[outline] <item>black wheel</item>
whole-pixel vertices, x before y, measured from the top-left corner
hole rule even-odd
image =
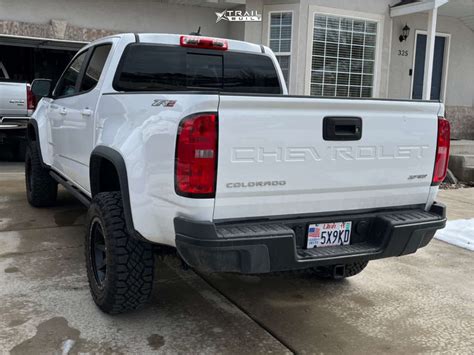
[[[58,183],[49,175],[49,171],[43,167],[40,158],[38,149],[35,143],[33,142],[28,144],[25,156],[25,175],[27,199],[30,204],[35,207],[47,207],[55,204],[57,197]]]
[[[87,273],[92,297],[99,308],[106,313],[115,314],[133,310],[146,303],[150,298],[152,291],[154,264],[154,258],[152,245],[138,240],[128,234],[124,218],[121,196],[119,192],[104,192],[96,195],[92,202],[87,215],[87,227],[85,245],[85,253]]]
[[[368,265],[368,261],[363,261],[342,265],[335,265],[320,267],[313,269],[314,273],[319,277],[326,279],[331,279],[336,280],[354,276],[360,273]]]

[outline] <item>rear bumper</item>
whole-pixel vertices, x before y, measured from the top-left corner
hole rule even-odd
[[[30,120],[30,117],[26,116],[22,116],[14,117],[16,116],[8,117],[6,116],[1,118],[0,123],[1,125],[9,127],[15,127],[13,126],[26,128],[27,125]]]
[[[204,271],[215,272],[264,273],[270,272],[301,269],[329,265],[342,264],[410,254],[429,243],[438,229],[444,228],[446,221],[446,207],[436,202],[428,212],[421,209],[405,209],[358,214],[346,214],[275,220],[266,220],[258,222],[228,222],[219,224],[193,221],[178,217],[174,220],[177,250],[186,263],[195,268]],[[335,221],[352,221],[351,245],[325,248],[305,249],[306,231],[309,223],[337,222]]]
[[[16,143],[26,141],[26,125],[22,122],[11,122],[7,123],[0,123],[0,144],[7,143],[5,144]]]

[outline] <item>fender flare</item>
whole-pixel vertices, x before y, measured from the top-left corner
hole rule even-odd
[[[38,150],[39,154],[40,161],[43,168],[50,169],[50,167],[46,164],[44,162],[41,149],[40,140],[39,130],[37,121],[34,119],[30,119],[27,124],[26,128],[26,132],[27,144],[31,143],[36,145]],[[32,139],[32,134],[34,134],[34,139]]]
[[[137,237],[143,240],[145,239],[135,230],[131,210],[129,188],[126,164],[121,154],[116,150],[112,148],[100,145],[95,147],[91,154],[89,168],[89,174],[92,199],[98,192],[98,184],[92,182],[100,180],[97,175],[100,171],[100,166],[97,166],[98,162],[94,162],[94,156],[108,160],[115,168],[118,175],[122,200],[125,221],[127,230],[131,236]]]

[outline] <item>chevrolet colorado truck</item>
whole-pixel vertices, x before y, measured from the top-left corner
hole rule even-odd
[[[4,64],[0,60],[0,144],[8,144],[12,148],[14,156],[18,158],[24,158],[26,143],[26,123],[31,115],[35,107],[35,99],[32,94],[30,85],[26,83],[12,81]]]
[[[327,278],[345,278],[359,273],[370,260],[409,254],[426,245],[446,221],[445,206],[435,202],[438,186],[445,178],[449,153],[449,123],[443,117],[443,105],[436,102],[290,96],[275,56],[268,47],[239,41],[197,36],[161,34],[124,34],[104,38],[88,45],[78,52],[51,93],[47,80],[33,83],[33,92],[42,98],[28,126],[29,142],[26,159],[26,190],[29,203],[37,208],[55,204],[59,182],[88,207],[85,246],[86,268],[93,300],[106,313],[118,313],[137,308],[150,298],[154,276],[154,253],[176,252],[186,265],[205,272],[263,273],[306,269]]]

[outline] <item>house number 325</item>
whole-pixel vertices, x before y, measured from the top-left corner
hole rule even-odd
[[[408,56],[408,50],[398,50],[398,56]]]

